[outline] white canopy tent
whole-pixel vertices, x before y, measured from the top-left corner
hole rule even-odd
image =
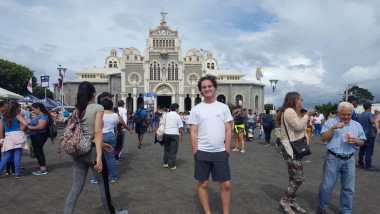
[[[0,88],[0,99],[8,101],[9,100],[15,100],[24,99],[24,97],[20,95],[7,90],[2,88]]]

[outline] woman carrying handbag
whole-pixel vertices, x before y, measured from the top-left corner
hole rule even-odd
[[[295,212],[302,213],[306,213],[306,210],[302,209],[296,201],[296,192],[304,180],[305,178],[303,174],[303,165],[302,158],[297,157],[294,152],[290,142],[292,142],[302,138],[306,135],[307,122],[309,117],[314,113],[314,109],[309,109],[303,117],[300,116],[300,110],[302,107],[303,100],[298,92],[290,92],[286,94],[284,102],[281,108],[276,116],[276,122],[281,125],[281,141],[283,142],[282,153],[284,159],[288,169],[289,184],[287,190],[284,195],[280,202],[280,209],[285,213],[290,214],[294,214]]]

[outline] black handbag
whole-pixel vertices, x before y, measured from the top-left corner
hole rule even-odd
[[[297,159],[302,159],[302,158],[311,154],[313,154],[312,153],[308,144],[307,143],[307,137],[305,136],[297,140],[293,141],[291,141],[288,133],[284,119],[284,113],[283,116],[283,121],[286,133],[290,143],[293,149],[294,154],[295,154]]]

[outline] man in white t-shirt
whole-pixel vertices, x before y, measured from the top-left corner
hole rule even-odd
[[[321,135],[322,125],[323,121],[324,123],[324,118],[323,114],[321,114],[318,112],[316,112],[316,115],[317,116],[313,117],[315,128],[315,133],[313,134],[317,135]]]
[[[123,119],[123,121],[126,123],[124,124],[128,124],[127,111],[124,107],[125,104],[123,100],[119,100],[118,102],[118,106],[119,114]],[[126,131],[124,127],[122,127],[122,148],[124,147],[125,135]]]
[[[205,214],[211,214],[208,199],[208,181],[210,173],[211,173],[213,181],[217,181],[220,185],[223,213],[229,213],[230,197],[230,170],[228,161],[231,141],[231,125],[232,117],[229,108],[223,103],[216,101],[215,96],[215,92],[217,88],[217,83],[215,77],[207,75],[207,76],[201,78],[198,83],[198,88],[205,100],[191,109],[189,121],[191,132],[191,140],[195,163],[195,170],[194,177],[198,182],[198,195],[204,210]]]
[[[177,103],[173,103],[170,107],[170,112],[166,113],[166,117],[165,128],[163,139],[164,147],[164,156],[163,158],[164,162],[164,166],[165,168],[176,169],[176,158],[178,150],[178,143],[183,141],[183,123],[180,116],[178,114],[178,110],[179,106]]]

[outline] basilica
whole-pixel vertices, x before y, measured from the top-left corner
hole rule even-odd
[[[137,109],[139,103],[144,103],[143,95],[146,93],[151,93],[155,94],[154,109],[165,107],[169,107],[171,103],[179,103],[179,111],[189,110],[203,100],[202,96],[197,87],[197,81],[203,76],[208,75],[212,75],[217,78],[218,86],[216,93],[216,98],[219,102],[228,103],[235,105],[243,104],[243,107],[258,112],[263,112],[264,90],[264,86],[256,83],[250,82],[244,79],[244,74],[235,71],[219,69],[218,62],[211,51],[193,49],[188,50],[185,55],[181,48],[182,44],[179,38],[178,30],[174,30],[169,27],[166,22],[165,17],[167,13],[161,12],[161,20],[160,25],[153,29],[149,29],[149,39],[146,40],[146,46],[142,53],[137,49],[133,47],[116,49],[112,49],[109,56],[105,57],[105,67],[96,67],[77,72],[76,71],[77,79],[73,80],[64,80],[61,93],[57,91],[57,86],[55,83],[54,88],[56,99],[63,97],[64,102],[74,105],[76,101],[76,95],[79,83],[83,81],[88,81],[93,83],[99,96],[100,92],[107,91],[114,94],[114,104],[119,100],[124,100],[127,111],[133,111]]]

